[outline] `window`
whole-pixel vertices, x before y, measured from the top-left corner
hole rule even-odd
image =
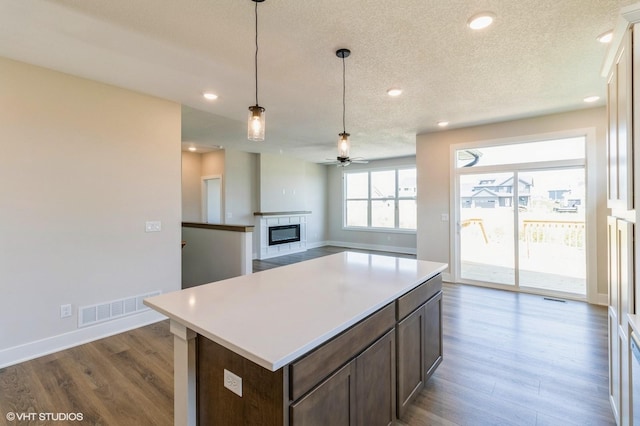
[[[417,181],[415,167],[394,169],[350,172],[344,172],[345,216],[344,225],[348,228],[397,229],[404,230],[415,230],[417,225],[416,208]]]

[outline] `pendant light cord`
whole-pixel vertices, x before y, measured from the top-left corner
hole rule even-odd
[[[345,116],[346,112],[346,100],[345,102],[346,96],[346,76],[345,78],[346,71],[345,58],[343,53],[342,57],[343,67],[343,133],[346,133]]]
[[[255,2],[255,46],[256,48],[254,61],[255,65],[255,85],[256,91],[255,95],[256,99],[256,107],[258,104],[258,2]]]

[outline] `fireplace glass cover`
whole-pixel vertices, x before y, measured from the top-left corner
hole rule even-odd
[[[270,246],[300,241],[300,224],[294,224],[292,225],[287,225],[268,227],[269,235],[269,240],[268,242]]]

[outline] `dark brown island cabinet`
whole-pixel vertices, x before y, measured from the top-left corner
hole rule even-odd
[[[196,339],[197,412],[199,425],[250,426],[326,426],[357,425],[362,426],[391,425],[397,417],[401,419],[408,407],[442,360],[442,277],[437,274],[325,343],[276,371],[272,372],[200,335]],[[242,397],[224,388],[224,369],[228,369],[243,378]]]

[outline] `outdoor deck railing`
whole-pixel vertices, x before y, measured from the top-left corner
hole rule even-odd
[[[580,249],[583,249],[585,245],[585,221],[537,220],[523,220],[521,237],[524,241],[526,245],[527,253],[529,253],[530,245],[535,244],[545,244],[558,245]]]

